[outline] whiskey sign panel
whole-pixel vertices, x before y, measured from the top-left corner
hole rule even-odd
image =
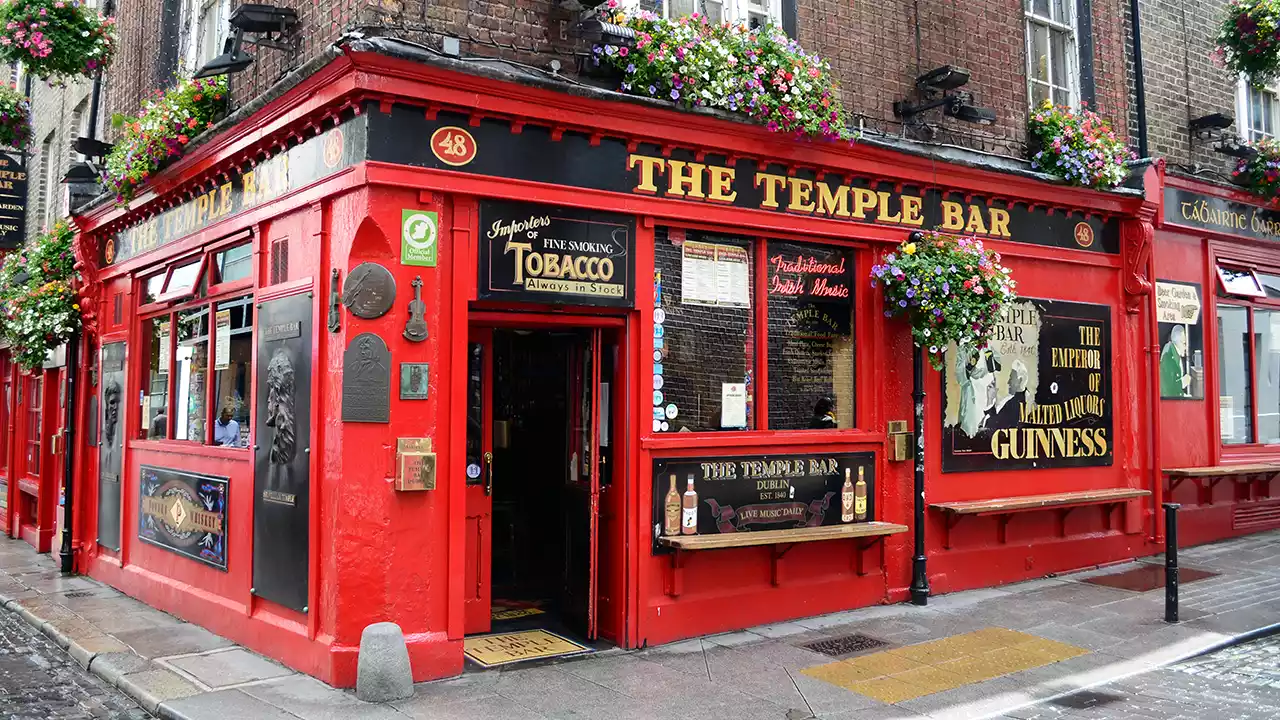
[[[942,466],[945,472],[1096,466],[1109,466],[1113,463],[1112,394],[1110,311],[1109,306],[1022,298],[1009,306],[986,350],[950,347],[946,355]]]
[[[624,307],[630,307],[633,301],[634,221],[631,217],[576,209],[511,202],[486,201],[480,205],[480,299]]]
[[[229,478],[143,465],[140,469],[139,539],[224,571],[227,571],[227,511]]]
[[[832,453],[662,459],[654,460],[653,531],[655,550],[662,550],[657,540],[663,536],[728,533],[798,528],[871,521],[874,517],[874,455],[870,453]]]

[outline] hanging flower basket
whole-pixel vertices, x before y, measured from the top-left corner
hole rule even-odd
[[[1216,63],[1230,70],[1234,74],[1244,74],[1257,86],[1266,85],[1280,76],[1280,0],[1232,0],[1226,7],[1215,38],[1215,48],[1211,56]]]
[[[1233,173],[1232,182],[1265,200],[1274,203],[1280,199],[1280,141],[1268,138],[1263,138],[1246,145],[1257,152],[1250,157],[1239,159]]]
[[[75,233],[66,221],[58,221],[53,227],[7,257],[0,269],[0,308],[3,312],[0,334],[9,345],[16,361],[26,370],[39,370],[49,351],[65,343],[81,324],[80,308],[74,288],[77,276],[71,245]],[[25,273],[25,282],[16,282]]]
[[[755,29],[728,22],[715,24],[698,14],[668,20],[647,12],[629,16],[618,9],[617,0],[609,0],[607,20],[636,32],[635,45],[606,43],[593,47],[592,64],[610,65],[622,72],[621,92],[666,100],[687,108],[706,107],[742,114],[778,132],[852,141],[856,134],[849,128],[848,116],[839,99],[839,90],[826,61],[806,52],[780,29],[767,24]]]
[[[30,105],[24,95],[15,88],[0,84],[0,145],[22,150],[26,148],[32,136],[32,128],[30,118]]]
[[[1056,176],[1072,184],[1098,189],[1110,189],[1124,182],[1128,175],[1127,162],[1136,157],[1126,144],[1117,137],[1107,121],[1085,107],[1077,110],[1064,106],[1056,106],[1046,101],[1030,115],[1028,130],[1029,144],[1032,148],[1031,162],[1034,169]]]
[[[1016,299],[1009,269],[1002,265],[999,253],[985,249],[981,240],[974,237],[957,237],[933,231],[914,234],[872,269],[872,287],[883,287],[886,317],[904,316],[910,324],[915,344],[926,351],[926,356],[934,369],[941,369],[944,351],[953,342],[962,347],[985,347],[1007,304]]]
[[[78,0],[7,0],[0,4],[0,62],[13,64],[21,63],[34,75],[55,84],[80,76],[91,76],[109,65],[116,50],[115,20],[101,15],[95,8],[88,7]]]
[[[118,203],[128,202],[140,187],[161,167],[182,155],[190,141],[211,127],[225,113],[228,102],[227,81],[225,75],[211,78],[183,80],[174,88],[166,92],[159,92],[144,102],[141,114],[136,118],[113,117],[113,123],[123,128],[122,136],[105,160],[103,179],[107,189],[116,194]]]

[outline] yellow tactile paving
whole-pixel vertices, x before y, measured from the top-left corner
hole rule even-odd
[[[1076,657],[1089,651],[1075,646],[1003,628],[992,627],[972,632],[808,668],[802,671],[806,675],[870,697],[879,701],[892,704]]]

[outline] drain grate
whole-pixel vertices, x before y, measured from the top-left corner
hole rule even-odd
[[[85,598],[92,597],[93,593],[90,591],[76,591],[74,592],[68,592],[63,594],[63,597],[68,598]]]
[[[800,647],[832,657],[841,657],[889,646],[890,643],[860,633],[824,639],[804,644]]]

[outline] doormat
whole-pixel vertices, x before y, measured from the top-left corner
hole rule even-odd
[[[464,641],[464,654],[470,659],[486,669],[523,661],[585,654],[595,652],[590,648],[576,643],[553,633],[541,629],[535,630],[468,637]]]
[[[532,602],[528,603],[495,601],[491,607],[491,620],[496,621],[517,619],[546,613],[539,606],[539,602]]]
[[[1165,569],[1163,565],[1145,564],[1143,566],[1122,572],[1096,576],[1084,579],[1083,582],[1104,586],[1138,592],[1143,592],[1165,587]],[[1218,575],[1216,573],[1184,567],[1179,569],[1178,584],[1182,585]]]

